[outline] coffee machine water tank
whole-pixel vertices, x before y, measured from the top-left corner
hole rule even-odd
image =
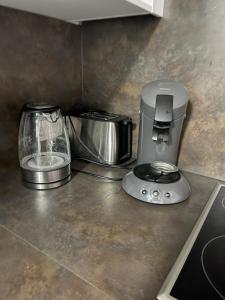
[[[138,151],[137,164],[149,163],[155,161],[165,161],[176,165],[181,132],[184,119],[186,115],[186,111],[188,100],[188,95],[186,90],[183,85],[177,82],[166,80],[157,80],[146,85],[143,89],[141,96],[140,118]]]

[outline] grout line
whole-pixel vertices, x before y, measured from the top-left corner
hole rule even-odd
[[[112,299],[111,296],[110,296],[101,289],[96,286],[89,281],[73,271],[73,270],[61,263],[51,256],[40,249],[39,248],[23,238],[23,237],[19,235],[15,232],[6,227],[5,225],[1,224],[0,223],[0,228],[2,228],[13,235],[15,237],[22,241],[34,249],[42,254],[61,267],[65,269],[69,272],[95,289],[99,291],[103,294],[109,299]]]
[[[83,25],[81,25],[81,82],[82,88],[81,86],[82,92],[81,90],[82,98],[83,99],[81,99],[83,103],[84,97],[84,54],[83,39]]]

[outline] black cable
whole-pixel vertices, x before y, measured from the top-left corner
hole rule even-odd
[[[89,172],[77,169],[76,169],[72,167],[71,170],[77,172],[87,175],[98,178],[110,181],[122,181],[123,177],[116,177],[118,178],[114,177],[116,178],[101,175],[99,174]]]
[[[131,170],[134,168],[130,167],[126,167],[136,161],[136,158],[132,158],[126,165],[110,165],[98,162],[93,161],[89,159],[72,156],[72,159],[87,162],[92,163],[103,167],[119,169]],[[122,181],[123,177],[110,177],[91,172],[85,171],[78,169],[72,167],[71,170],[77,172],[87,175],[97,178],[103,179],[104,180],[111,181],[115,182]]]
[[[98,165],[105,167],[119,169],[132,170],[133,168],[131,167],[127,167],[131,164],[136,161],[136,158],[132,158],[127,164],[123,165],[109,165],[104,163],[93,161],[89,159],[72,156],[73,159],[82,161],[87,162],[88,162]]]

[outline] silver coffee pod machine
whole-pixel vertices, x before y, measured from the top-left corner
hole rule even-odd
[[[180,202],[186,199],[190,196],[190,187],[187,181],[176,166],[179,146],[183,122],[185,118],[188,101],[188,95],[186,90],[183,85],[177,82],[166,80],[157,80],[146,85],[143,89],[141,96],[139,134],[139,138],[137,158],[137,164],[135,168],[124,177],[122,185],[124,190],[129,194],[135,198],[149,203],[166,204],[170,204]]]

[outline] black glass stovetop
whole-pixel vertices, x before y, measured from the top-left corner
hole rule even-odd
[[[221,187],[210,210],[206,219],[195,241],[187,259],[171,291],[170,295],[176,299],[183,300],[225,300],[225,187]]]

